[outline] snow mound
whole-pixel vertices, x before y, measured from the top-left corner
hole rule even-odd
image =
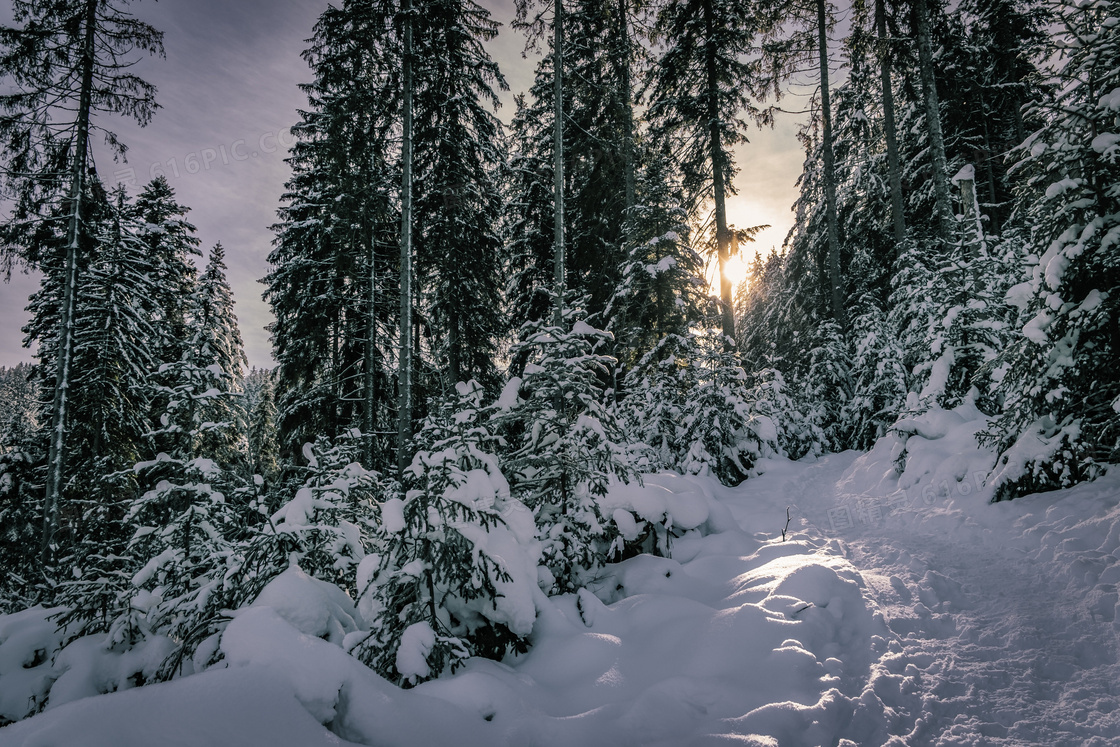
[[[273,579],[263,588],[250,607],[270,607],[280,616],[302,633],[327,640],[341,646],[345,636],[361,629],[353,601],[345,592],[333,585],[311,577],[294,562],[288,568]]]

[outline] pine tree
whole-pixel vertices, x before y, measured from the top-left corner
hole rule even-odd
[[[202,406],[199,418],[214,425],[201,438],[201,449],[228,470],[240,461],[241,429],[238,384],[242,379],[247,361],[234,310],[233,296],[225,272],[224,249],[220,243],[212,248],[205,270],[199,279],[190,306],[192,332],[186,359],[207,372],[210,386],[220,395],[211,398]]]
[[[1043,71],[1058,81],[1054,98],[1035,101],[1028,113],[1046,122],[1022,146],[1016,170],[1027,178],[1021,190],[1034,228],[1019,283],[1007,295],[1018,307],[1021,333],[993,365],[1006,406],[993,435],[1002,453],[992,480],[998,498],[1060,487],[1099,475],[1103,463],[1115,460],[1120,446],[1120,389],[1117,384],[1117,303],[1120,280],[1120,135],[1120,19],[1111,5],[1070,3],[1059,6],[1063,33],[1056,37],[1050,65]]]
[[[760,414],[753,412],[749,396],[750,381],[735,352],[726,349],[726,344],[710,331],[694,337],[687,364],[689,381],[681,411],[681,428],[680,441],[683,449],[679,469],[686,474],[711,475],[727,485],[736,485],[749,476],[758,458],[780,453],[777,430],[768,413]]]
[[[423,424],[415,439],[417,452],[408,470],[405,497],[388,500],[380,506],[380,521],[372,539],[375,550],[359,568],[360,609],[369,619],[371,633],[358,648],[358,655],[386,677],[406,685],[456,669],[466,657],[479,655],[499,660],[510,651],[524,652],[536,615],[538,541],[532,515],[512,494],[499,465],[500,440],[490,422],[497,408],[482,406],[483,389],[474,381],[457,383],[454,395],[445,397]],[[405,665],[415,638],[428,639],[420,664]]]
[[[825,446],[828,451],[842,451],[848,443],[848,430],[842,416],[852,392],[851,372],[849,368],[850,355],[845,334],[834,321],[830,320],[818,326],[809,357],[809,367],[803,380],[803,399],[809,421],[825,435]]]
[[[507,89],[504,79],[482,45],[498,32],[487,11],[469,0],[430,0],[417,21],[417,79],[415,140],[417,279],[430,303],[425,310],[439,368],[445,372],[445,388],[472,378],[492,388],[496,387],[496,345],[506,326],[501,316],[501,237],[498,233],[501,199],[495,179],[497,167],[503,162],[499,123],[490,109],[498,106],[495,89]]]
[[[643,154],[633,207],[629,210],[625,230],[628,255],[619,268],[620,280],[614,289],[604,313],[608,328],[615,336],[615,354],[622,372],[618,379],[669,336],[685,336],[692,326],[707,320],[711,313],[703,271],[703,260],[690,244],[690,229],[679,191],[673,183],[672,166],[664,153]]]
[[[11,83],[10,92],[1,97],[0,143],[6,163],[5,180],[15,197],[11,219],[4,227],[3,244],[6,257],[17,256],[36,267],[52,253],[51,232],[42,222],[68,201],[68,226],[64,249],[55,243],[60,300],[57,338],[53,347],[55,371],[45,499],[42,551],[44,562],[49,556],[65,477],[66,438],[72,373],[74,314],[86,216],[87,176],[91,166],[89,139],[94,114],[123,112],[144,126],[155,110],[155,88],[130,72],[135,52],[163,55],[162,34],[139,20],[111,0],[69,0],[49,5],[13,0],[13,18],[18,27],[0,28],[0,74]],[[126,150],[111,132],[107,140],[119,155]]]
[[[87,477],[110,473],[130,466],[138,459],[149,424],[149,394],[145,383],[157,365],[155,355],[162,340],[148,303],[159,294],[149,248],[138,235],[143,226],[136,221],[122,187],[110,194],[111,203],[95,237],[100,249],[84,269],[79,281],[75,332],[75,392],[71,408],[76,418],[70,439],[80,457],[73,461],[74,468],[102,461]]]
[[[387,362],[395,349],[390,330],[397,324],[399,235],[397,135],[394,131],[399,113],[400,53],[391,4],[347,2],[322,12],[304,56],[313,70],[314,80],[302,86],[309,102],[293,132],[297,140],[288,159],[294,173],[285,188],[266,284],[265,296],[277,318],[271,329],[277,367],[276,384],[277,419],[283,454],[295,456],[303,443],[321,435],[336,436],[358,425],[369,433],[385,426],[395,411],[391,380],[394,365]]]
[[[614,481],[628,482],[633,476],[630,451],[616,415],[605,400],[604,384],[613,360],[597,351],[609,344],[609,335],[586,324],[580,303],[567,302],[563,328],[544,322],[528,322],[521,331],[521,340],[510,353],[525,362],[522,376],[512,378],[503,393],[503,436],[509,444],[503,470],[511,485],[512,495],[533,511],[544,547],[542,556],[554,579],[553,589],[559,593],[574,591],[605,564],[616,547],[617,527],[603,515],[598,501]]]
[[[277,413],[274,394],[273,374],[271,370],[253,367],[241,384],[242,421],[244,426],[247,465],[251,475],[260,476],[264,486],[274,482],[280,477],[279,445],[276,427],[276,417]]]
[[[870,449],[898,419],[906,400],[908,378],[903,365],[903,354],[887,322],[887,318],[873,296],[866,294],[859,300],[852,319],[851,338],[853,342],[852,373],[852,396],[845,404],[844,421],[851,434],[846,444],[855,449]]]
[[[547,108],[539,98],[542,73],[551,62],[551,57],[545,57],[538,67],[536,81],[529,98],[520,93],[515,99],[516,110],[510,126],[511,140],[509,157],[503,176],[507,212],[505,232],[508,237],[509,277],[506,294],[510,318],[537,322],[548,314],[553,263],[553,215],[551,139],[546,136],[548,117]]]
[[[712,246],[719,263],[722,332],[726,336],[734,338],[734,312],[731,283],[725,271],[732,247],[732,234],[726,215],[726,198],[733,193],[732,182],[735,171],[730,149],[746,140],[747,116],[760,123],[769,121],[770,113],[758,105],[771,85],[757,53],[763,20],[750,4],[720,0],[674,0],[665,4],[658,13],[657,30],[666,47],[650,74],[649,114],[658,137],[668,141],[684,176],[683,186],[688,197],[690,213],[699,217],[708,199],[715,203],[710,225]]]
[[[563,7],[563,90],[558,100],[553,54],[555,35],[538,66],[528,99],[522,98],[513,121],[514,143],[511,165],[516,182],[509,200],[514,227],[515,279],[520,305],[539,306],[543,293],[555,285],[557,236],[563,233],[565,288],[586,299],[590,317],[606,324],[605,309],[620,278],[620,265],[627,259],[624,244],[628,230],[627,211],[636,200],[640,152],[633,110],[632,67],[641,47],[631,42],[634,22],[625,1],[583,0]],[[528,29],[532,45],[547,35],[542,15],[530,19],[528,4],[521,8],[517,26]],[[556,222],[556,153],[561,155],[563,219],[560,234]],[[562,148],[557,149],[556,112],[558,103],[564,112]],[[549,282],[542,285],[547,261]],[[547,232],[551,245],[543,244]]]

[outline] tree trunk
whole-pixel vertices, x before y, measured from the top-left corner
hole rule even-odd
[[[69,403],[68,399],[74,343],[74,321],[81,229],[82,209],[92,98],[97,12],[97,0],[86,0],[81,69],[81,85],[77,115],[74,155],[71,167],[71,210],[63,278],[63,294],[58,341],[57,359],[43,516],[43,530],[41,554],[44,566],[50,561],[54,532],[57,527],[64,473],[65,440]]]
[[[840,263],[840,245],[838,235],[836,197],[836,181],[834,155],[832,144],[832,126],[830,100],[827,37],[827,18],[825,0],[817,0],[818,36],[822,115],[822,147],[824,164],[823,185],[825,197],[827,231],[829,250],[829,278],[831,294],[831,308],[833,320],[843,329],[846,325],[843,286]]]
[[[636,202],[636,187],[634,141],[634,121],[631,74],[631,57],[632,51],[627,12],[627,4],[629,0],[619,0],[619,33],[621,41],[621,50],[619,66],[624,124],[623,154],[625,175],[625,206],[628,214]]]
[[[460,323],[458,309],[449,309],[447,316],[447,339],[448,361],[448,376],[447,387],[449,392],[459,381],[463,380],[463,363],[461,355],[459,329]]]
[[[941,238],[947,241],[950,235],[952,215],[950,207],[946,157],[939,113],[939,103],[934,74],[929,13],[927,0],[915,0],[913,8],[919,51],[920,74],[925,104],[931,159],[932,175],[934,190],[936,220]]]
[[[555,0],[555,8],[553,28],[554,34],[553,47],[554,145],[554,282],[556,293],[555,325],[559,327],[562,323],[566,280],[564,233],[564,207],[563,97],[562,69],[563,65],[563,7],[562,0]]]
[[[412,194],[412,173],[413,87],[412,72],[413,40],[411,0],[403,0],[402,7],[404,22],[402,170],[400,249],[401,253],[400,282],[400,331],[398,417],[398,469],[401,480],[409,463],[408,444],[411,438],[412,356],[412,279],[411,254]]]
[[[362,424],[364,435],[363,439],[364,465],[367,469],[373,469],[376,398],[376,387],[375,370],[377,325],[376,314],[376,233],[371,224],[370,231],[369,267],[367,300],[368,306],[368,316],[363,365],[363,411]]]
[[[901,253],[906,234],[905,219],[902,192],[897,133],[891,76],[891,60],[887,33],[884,0],[876,0],[875,7],[876,26],[880,49],[880,70],[885,132],[888,160],[889,181],[891,194],[892,216],[896,257]]]
[[[727,265],[730,259],[730,239],[726,215],[723,149],[721,142],[720,117],[718,98],[718,72],[714,42],[715,28],[714,9],[711,0],[704,0],[703,7],[707,38],[705,46],[707,115],[709,119],[709,148],[713,174],[715,233],[720,282],[721,329],[724,336],[733,340],[735,334],[732,289],[731,280],[727,273]]]

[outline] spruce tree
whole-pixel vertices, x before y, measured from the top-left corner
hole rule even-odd
[[[15,198],[10,220],[4,226],[2,241],[7,258],[14,255],[36,267],[45,259],[58,275],[60,302],[57,337],[53,349],[54,384],[51,388],[51,434],[44,502],[43,559],[49,558],[66,473],[65,464],[74,343],[75,309],[79,269],[83,262],[83,236],[87,235],[87,180],[92,164],[88,143],[95,114],[121,113],[145,125],[155,109],[155,88],[130,71],[136,53],[163,55],[162,33],[133,17],[118,0],[69,0],[47,4],[13,0],[14,27],[0,27],[0,74],[11,87],[0,99],[0,144],[5,162],[4,179]],[[66,204],[69,224],[63,246],[51,243],[52,230],[44,228],[44,221]],[[122,156],[126,148],[106,129],[109,146]],[[59,253],[55,261],[46,260],[50,253]]]
[[[495,91],[507,88],[504,78],[482,45],[498,33],[487,11],[469,0],[430,0],[417,19],[417,92],[415,100],[415,235],[418,281],[424,289],[428,326],[439,368],[444,371],[445,388],[472,378],[494,389],[497,383],[496,349],[505,324],[501,316],[502,237],[498,234],[502,204],[495,176],[503,159],[500,124],[492,112],[499,104]]]
[[[394,365],[387,363],[395,347],[390,330],[397,324],[399,233],[396,123],[399,108],[400,54],[391,4],[348,2],[326,9],[318,20],[304,56],[313,71],[313,81],[302,86],[309,102],[292,131],[297,140],[288,159],[294,173],[285,188],[267,277],[265,296],[277,318],[271,328],[276,366],[277,421],[284,455],[296,456],[302,443],[321,435],[336,436],[355,426],[370,432],[386,426],[395,409],[391,381]]]
[[[710,218],[700,221],[709,227],[708,238],[719,264],[722,332],[729,337],[734,337],[734,312],[731,281],[726,273],[733,237],[727,218],[726,204],[736,169],[731,157],[731,148],[746,141],[747,118],[761,123],[770,121],[771,113],[758,105],[772,86],[758,54],[764,22],[752,4],[722,0],[673,0],[664,4],[658,13],[657,33],[665,48],[649,74],[649,113],[657,136],[669,143],[682,171],[690,213],[698,218],[705,214],[708,199],[715,205]]]
[[[1042,117],[1045,124],[1023,143],[1016,169],[1027,177],[1021,191],[1034,227],[1028,253],[1022,260],[1020,282],[1006,295],[1017,307],[1020,333],[993,366],[1006,404],[993,436],[1002,453],[992,479],[998,498],[1062,487],[1100,474],[1102,464],[1115,461],[1120,445],[1120,387],[1117,383],[1117,325],[1120,281],[1120,135],[1120,19],[1111,5],[1070,3],[1059,6],[1063,33],[1057,36],[1046,73],[1058,81],[1054,96],[1034,102],[1027,114]]]

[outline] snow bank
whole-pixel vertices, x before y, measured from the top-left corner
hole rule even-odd
[[[37,607],[0,617],[0,708],[0,720],[15,721],[34,713],[45,701],[51,686],[57,675],[53,673],[51,664],[61,645],[61,636],[55,623],[48,618],[61,612],[61,608],[46,609]]]
[[[621,531],[631,533],[643,524],[672,532],[668,558],[640,555],[607,567],[589,590],[548,599],[537,593],[530,606],[535,616],[530,653],[496,662],[471,658],[457,673],[403,691],[375,674],[347,652],[347,646],[364,635],[352,600],[338,588],[309,577],[295,565],[270,582],[250,607],[237,611],[221,637],[222,667],[130,693],[98,696],[52,710],[0,731],[3,744],[159,744],[172,732],[181,744],[328,744],[341,739],[363,744],[422,745],[661,745],[667,747],[732,739],[749,744],[815,745],[823,735],[843,734],[863,692],[877,627],[857,571],[820,542],[797,536],[786,542],[759,533],[726,505],[742,493],[701,477],[666,474],[646,475],[641,484],[614,485],[604,500]],[[434,642],[434,631],[416,629],[402,652],[404,669],[418,670],[423,647]],[[28,635],[43,637],[50,629],[30,622]],[[17,621],[5,617],[0,631],[16,629]]]

